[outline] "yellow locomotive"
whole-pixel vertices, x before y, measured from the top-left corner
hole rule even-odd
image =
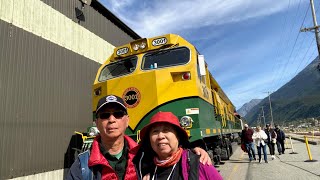
[[[235,114],[235,107],[209,72],[203,55],[200,55],[196,48],[180,36],[173,34],[168,34],[162,36],[140,39],[116,48],[113,53],[99,69],[96,76],[93,87],[93,113],[100,98],[109,94],[113,94],[123,98],[127,106],[130,117],[129,126],[126,131],[126,134],[139,141],[139,130],[145,126],[156,112],[163,111],[171,111],[180,119],[180,123],[186,130],[190,136],[190,140],[194,146],[200,146],[208,150],[219,162],[219,157],[228,159],[232,152],[231,143],[232,135],[241,131],[241,120]]]

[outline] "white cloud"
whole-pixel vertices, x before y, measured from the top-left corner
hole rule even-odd
[[[142,5],[141,2],[133,2],[133,0],[126,0],[120,1],[112,0],[110,4],[117,15],[142,36],[147,37],[184,30],[214,25],[218,25],[242,21],[253,18],[270,15],[286,9],[288,5],[288,1],[252,0],[212,0],[174,1],[168,0],[147,2],[153,4],[148,6],[144,0]],[[298,0],[292,1],[291,5],[298,3]]]
[[[198,47],[205,56],[213,75],[237,107],[238,107],[254,98],[263,98],[267,95],[262,92],[273,90],[282,84],[273,82],[274,74],[283,72],[272,67],[282,67],[287,60],[282,53],[289,54],[286,50],[292,47],[282,48],[281,43],[283,34],[279,33],[278,28],[272,27],[273,23],[268,26],[260,27],[250,26],[256,21],[271,17],[284,18],[289,7],[292,11],[301,0],[282,0],[278,1],[262,0],[190,0],[179,1],[165,0],[160,1],[150,0],[141,0],[137,1],[129,0],[100,0],[117,16],[142,37],[149,37],[169,33],[174,33],[179,34]],[[281,79],[290,79],[288,74],[292,74],[291,70],[296,70],[295,66],[288,66],[288,70]],[[249,28],[253,28],[254,31],[241,32],[235,24],[242,24],[242,30],[245,31]],[[305,6],[309,2],[302,2]],[[280,22],[278,18],[274,21]],[[219,42],[212,42],[217,39]],[[293,35],[287,35],[289,38]],[[225,32],[226,29],[230,31]],[[289,65],[294,64],[290,62]]]
[[[102,3],[110,5],[106,8],[110,9],[110,8],[115,11],[117,11],[124,8],[131,6],[135,1],[133,0],[100,0]]]

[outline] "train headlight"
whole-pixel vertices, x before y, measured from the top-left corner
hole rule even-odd
[[[146,48],[146,43],[144,42],[143,41],[140,45],[141,50],[142,49]]]
[[[98,127],[91,127],[88,132],[88,135],[91,136],[95,136],[99,134],[100,133],[98,129],[96,128]]]
[[[137,51],[139,49],[139,45],[138,44],[134,44],[133,46],[133,50]]]
[[[130,43],[131,48],[133,51],[137,51],[135,52],[133,53],[137,53],[139,51],[143,51],[147,49],[148,49],[148,43],[147,39],[143,38],[145,39],[140,39],[136,41]]]
[[[180,125],[184,128],[191,128],[192,127],[192,123],[193,121],[191,117],[187,116],[183,116],[180,120]]]

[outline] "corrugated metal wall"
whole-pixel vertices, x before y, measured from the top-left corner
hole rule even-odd
[[[92,121],[91,102],[91,87],[98,68],[100,64],[77,53],[23,29],[0,19],[0,138],[0,179],[16,177],[66,168],[73,162],[73,153],[70,149],[74,130],[85,131]],[[93,31],[115,46],[134,40],[129,35],[125,33],[100,14],[90,7],[86,7],[84,13],[86,17],[85,26],[89,31]],[[55,8],[71,17],[74,10],[79,4],[77,0],[62,1],[58,0],[46,0]],[[0,0],[0,6],[4,4],[5,0]]]
[[[68,148],[69,142],[74,130],[84,131],[91,123],[91,86],[99,64],[32,34],[2,21],[0,21],[0,35],[1,39],[0,44],[0,57],[1,61],[0,66],[0,130],[1,144],[0,152],[1,156],[0,165],[0,179],[59,169],[64,168],[64,155]]]
[[[42,1],[60,12],[65,15],[69,18],[76,22],[79,22],[79,24],[107,41],[115,46],[119,46],[125,44],[129,42],[134,38],[127,34],[123,32],[123,30],[116,26],[113,22],[106,18],[97,11],[89,6],[85,4],[83,10],[80,0],[42,0]],[[76,15],[75,8],[82,9],[84,16],[85,21],[78,21]],[[92,5],[101,4],[96,0],[92,0]]]

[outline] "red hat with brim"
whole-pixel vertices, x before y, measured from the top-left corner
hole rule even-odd
[[[174,126],[178,132],[177,131],[177,136],[178,134],[180,140],[188,140],[188,135],[186,131],[180,126],[179,120],[173,113],[169,112],[159,112],[152,116],[152,117],[149,124],[140,130],[140,137],[142,141],[147,137],[144,137],[149,135],[150,128],[155,124],[160,123],[168,123]]]

